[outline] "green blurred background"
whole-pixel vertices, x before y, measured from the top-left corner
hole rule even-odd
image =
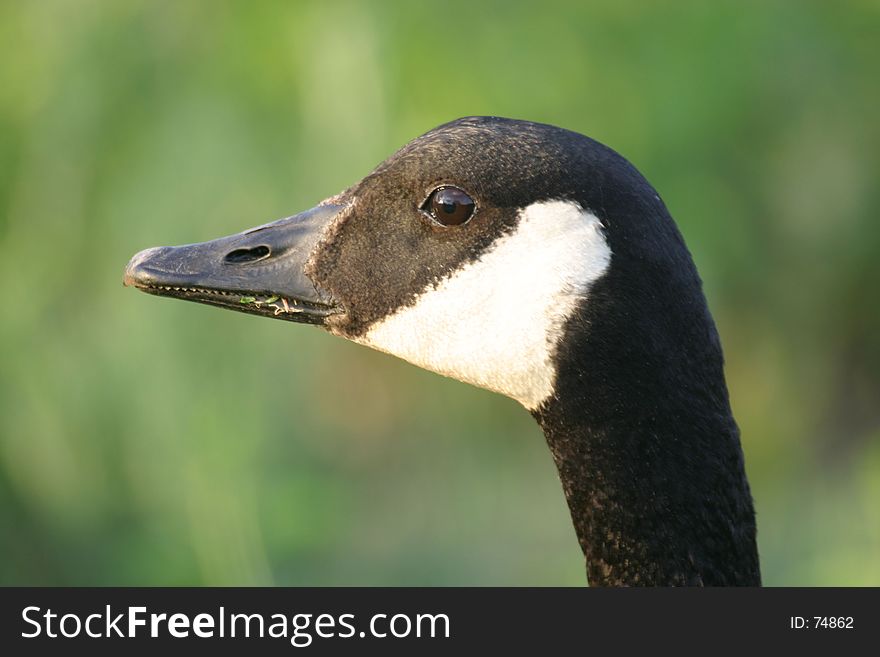
[[[393,584],[583,584],[583,564],[549,452],[533,419],[513,401],[430,374],[313,329],[144,296],[120,285],[129,255],[148,246],[206,240],[305,209],[354,182],[402,144],[438,124],[467,114],[495,114],[552,123],[591,135],[627,155],[660,191],[693,251],[725,346],[729,383],[757,508],[764,579],[770,585],[880,585],[880,185],[880,3],[785,2],[134,2],[56,1],[0,3],[0,275],[5,303],[0,326],[0,584]]]

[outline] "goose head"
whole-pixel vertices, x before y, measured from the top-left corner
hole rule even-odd
[[[690,254],[658,194],[632,165],[614,151],[582,135],[553,126],[494,117],[470,117],[447,123],[413,140],[354,185],[305,212],[207,243],[144,250],[131,258],[123,282],[151,294],[184,299],[263,316],[317,325],[336,335],[397,356],[426,369],[509,396],[529,410],[541,424],[554,456],[593,583],[755,583],[757,576],[753,513],[735,424],[730,414],[719,343]],[[684,512],[694,500],[720,484],[730,489],[720,500],[723,515]],[[734,568],[719,563],[731,557]]]
[[[401,357],[421,367],[511,396],[533,411],[552,393],[555,376],[554,353],[568,319],[609,265],[612,253],[596,210],[600,193],[631,173],[622,160],[584,137],[551,126],[494,118],[466,118],[444,125],[411,142],[351,188],[303,213],[207,243],[149,249],[136,255],[126,268],[125,283],[149,293],[195,301],[286,320],[318,324],[340,336]],[[596,158],[612,159],[619,171],[600,166]],[[593,170],[580,178],[571,173]]]

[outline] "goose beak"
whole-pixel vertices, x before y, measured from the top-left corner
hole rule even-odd
[[[318,206],[308,211],[233,235],[201,243],[178,246],[152,248],[137,253],[129,262],[125,270],[123,284],[151,294],[188,300],[248,313],[313,324],[323,324],[326,317],[342,311],[329,294],[315,286],[303,269],[326,227],[343,207],[329,204]]]

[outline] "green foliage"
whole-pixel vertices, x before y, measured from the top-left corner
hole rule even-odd
[[[725,345],[729,382],[757,505],[764,574],[768,584],[880,584],[880,302],[880,193],[880,12],[872,2],[541,2],[43,2],[0,3],[0,274],[6,300],[0,330],[0,584],[582,584],[582,561],[548,451],[530,417],[511,401],[430,374],[305,327],[149,297],[121,287],[122,269],[131,254],[147,246],[202,241],[305,209],[353,183],[404,142],[442,122],[467,114],[497,114],[558,124],[593,136],[627,155],[659,189],[694,253]]]

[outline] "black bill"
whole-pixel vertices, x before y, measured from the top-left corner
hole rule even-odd
[[[242,233],[202,243],[171,247],[156,247],[139,252],[130,261],[125,270],[124,285],[134,287],[147,293],[198,302],[244,312],[304,323],[322,324],[328,316],[342,311],[327,293],[315,286],[304,271],[307,260],[327,225],[343,207],[335,205],[321,205],[303,213],[248,230]]]

